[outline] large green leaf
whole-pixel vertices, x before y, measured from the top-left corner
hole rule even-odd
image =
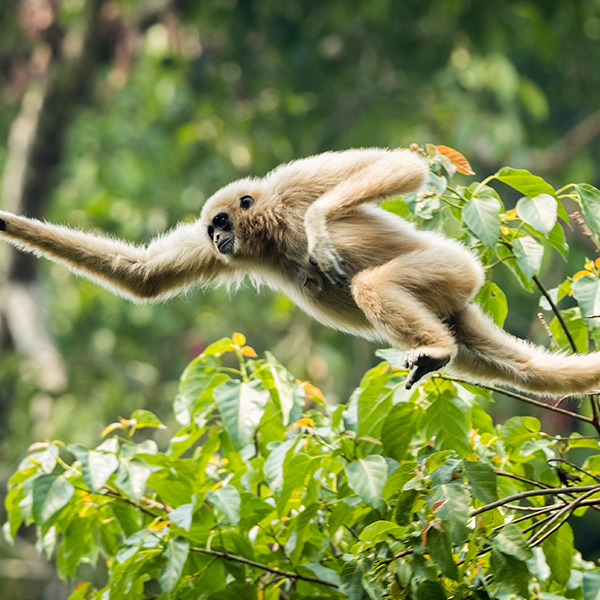
[[[591,317],[596,315],[600,315],[600,280],[594,277],[584,276],[572,282],[572,288],[573,294],[580,307],[582,317]],[[600,327],[600,318],[584,318],[585,323],[589,329],[594,329]]]
[[[159,575],[159,582],[163,591],[169,594],[173,591],[179,580],[182,574],[184,566],[188,556],[189,550],[189,541],[181,536],[178,536],[167,541],[167,545],[165,551],[165,555],[167,558],[167,564]]]
[[[512,247],[518,264],[522,272],[528,277],[533,277],[539,270],[541,266],[544,254],[544,246],[532,237],[527,236],[513,240]]]
[[[448,529],[453,544],[460,545],[466,540],[468,533],[467,523],[469,518],[469,512],[470,500],[469,495],[464,488],[456,483],[436,485],[432,489],[433,495],[429,498],[428,502],[431,507],[437,509],[436,515],[448,524]]]
[[[497,475],[489,465],[485,463],[463,460],[462,464],[464,469],[464,473],[471,488],[472,495],[486,504],[493,502],[498,499],[497,490]]]
[[[392,405],[392,392],[387,386],[390,377],[384,374],[379,377],[372,379],[366,387],[360,394],[357,405],[358,415],[358,435],[379,438],[381,431],[382,425],[388,414]]]
[[[501,204],[497,199],[491,196],[484,196],[480,197],[473,197],[464,206],[462,215],[465,223],[475,236],[488,247],[494,247],[498,240],[500,235],[500,216]]]
[[[240,518],[240,507],[241,501],[239,492],[233,485],[227,485],[208,492],[208,499],[211,502],[221,510],[225,517],[225,521],[234,525],[238,525]]]
[[[577,184],[575,188],[581,199],[582,210],[587,223],[596,236],[600,237],[600,190],[588,184]]]
[[[94,450],[90,450],[84,454],[78,454],[77,457],[82,466],[82,474],[84,481],[91,491],[96,492],[102,489],[109,477],[115,472],[119,465],[119,460],[115,454],[100,452]]]
[[[250,383],[230,379],[215,388],[214,395],[226,429],[236,450],[240,450],[252,441],[263,414],[265,405],[269,398],[269,393],[258,380]]]
[[[486,314],[491,317],[496,325],[502,327],[508,313],[508,306],[506,296],[500,287],[492,281],[487,280],[479,291],[475,297],[474,301],[478,303]]]
[[[69,502],[74,493],[74,488],[72,484],[64,478],[49,474],[43,474],[34,481],[32,494],[33,498],[32,513],[34,521],[38,524],[42,524],[48,521]]]
[[[513,556],[517,559],[523,561],[529,560],[533,557],[533,553],[527,541],[522,532],[517,525],[509,523],[503,527],[494,539],[494,544],[503,554]]]
[[[573,543],[574,539],[572,530],[569,524],[565,523],[553,534],[542,542],[542,548],[548,565],[555,580],[561,585],[566,585],[571,577],[571,572],[574,550]]]
[[[136,459],[130,460],[120,458],[119,465],[115,479],[115,483],[126,495],[138,500],[140,500],[146,488],[146,484],[152,470],[144,463]]]
[[[469,407],[458,397],[446,391],[442,393],[431,397],[435,398],[427,410],[425,418],[427,425],[427,431],[430,436],[436,435],[436,442],[442,447],[456,450],[461,453],[467,452],[470,448],[468,437],[468,425]]]
[[[94,524],[93,519],[80,518],[72,520],[66,529],[63,533],[63,537],[57,555],[57,569],[62,578],[74,577],[78,566],[81,564],[83,558],[91,549],[93,541],[93,528]]]
[[[497,546],[493,544],[490,559],[490,567],[494,580],[495,585],[503,592],[517,594],[525,598],[529,598],[528,587],[530,574],[526,563],[510,555],[505,554],[499,550]]]
[[[414,403],[408,402],[402,402],[395,405],[386,417],[381,430],[381,438],[384,448],[385,454],[399,461],[403,460],[409,447],[412,437],[416,434],[423,411],[421,407]]]
[[[558,202],[551,194],[543,193],[532,198],[527,196],[520,199],[516,204],[517,213],[521,219],[541,233],[546,234],[552,230],[557,220],[557,214]]]
[[[281,412],[282,423],[286,426],[290,424],[290,415],[295,403],[294,386],[294,381],[285,367],[278,362],[272,354],[267,352],[266,354],[266,361],[264,367],[258,370],[257,375],[265,387],[270,392],[271,396]]]
[[[436,565],[440,570],[444,576],[458,581],[458,570],[453,556],[451,543],[448,534],[444,531],[436,528],[432,524],[427,531],[426,538],[426,545],[427,551]]]
[[[538,176],[533,175],[526,170],[520,169],[514,169],[509,167],[505,167],[496,173],[496,178],[506,184],[532,199],[541,194],[545,194],[554,196],[555,192],[553,187],[542,178]]]
[[[348,464],[345,469],[349,485],[354,492],[367,504],[373,508],[382,511],[385,509],[385,503],[383,497],[383,488],[387,479],[388,469],[387,463],[384,458],[378,455],[372,455]]]

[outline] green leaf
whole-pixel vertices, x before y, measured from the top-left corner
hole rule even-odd
[[[403,464],[391,473],[386,482],[383,489],[383,497],[388,504],[391,504],[392,500],[396,497],[406,483],[415,477],[414,471],[416,467],[416,462],[408,462]]]
[[[387,386],[389,379],[389,374],[383,374],[380,376],[372,379],[359,395],[357,407],[358,411],[358,437],[369,436],[375,438],[379,438],[383,422],[386,418],[392,406],[392,392]]]
[[[558,203],[555,197],[546,193],[542,193],[532,198],[527,196],[520,199],[517,203],[516,208],[518,216],[525,222],[542,234],[547,234],[553,229],[557,221],[557,215]]]
[[[387,463],[384,458],[378,455],[373,455],[348,464],[345,469],[350,488],[368,505],[375,509],[382,511],[385,509],[385,503],[383,499],[383,488],[387,479],[388,469]]]
[[[69,502],[74,493],[74,487],[70,482],[63,478],[48,474],[44,474],[37,478],[33,483],[33,499],[32,514],[34,521],[38,524],[42,524],[48,521]]]
[[[267,352],[265,354],[266,358],[265,367],[258,370],[257,375],[264,386],[269,391],[271,396],[281,412],[282,423],[287,427],[290,423],[290,414],[294,406],[295,401],[293,385],[294,380],[284,366],[279,363],[271,353]]]
[[[136,459],[128,460],[120,458],[119,465],[115,479],[115,483],[118,488],[127,495],[139,501],[144,493],[146,488],[146,484],[151,471],[146,464]]]
[[[484,312],[491,317],[494,322],[497,326],[502,327],[508,313],[508,308],[506,296],[500,287],[490,280],[487,280],[474,298],[474,301],[479,304]]]
[[[578,351],[582,353],[587,352],[589,345],[589,337],[590,331],[586,323],[587,319],[584,321],[581,317],[581,311],[579,306],[564,310],[561,310],[562,317],[567,327],[570,332]],[[568,352],[572,352],[572,347],[563,329],[562,325],[555,316],[550,323],[550,330],[552,334],[562,350]]]
[[[381,431],[381,438],[384,448],[385,454],[399,461],[404,460],[407,451],[413,437],[417,432],[419,422],[423,412],[420,406],[409,402],[400,402],[394,406],[385,417]]]
[[[251,443],[264,411],[265,404],[269,398],[269,393],[258,380],[250,383],[233,380],[228,380],[215,388],[214,395],[227,431],[236,450],[240,450]]]
[[[594,277],[590,277],[584,276],[572,282],[572,290],[575,298],[579,305],[585,323],[590,330],[600,327],[600,318],[584,318],[596,315],[600,315],[600,280]]]
[[[477,238],[483,242],[487,247],[494,247],[498,240],[500,235],[500,216],[501,204],[497,199],[491,196],[472,197],[465,205],[462,213],[464,222]]]
[[[91,450],[83,454],[78,454],[77,457],[82,466],[82,476],[85,483],[93,493],[101,490],[111,475],[115,472],[119,465],[119,461],[115,454],[100,452]]]
[[[391,521],[381,520],[370,524],[363,529],[359,536],[359,539],[364,542],[373,543],[377,543],[394,538],[399,539],[407,529]]]
[[[507,555],[500,551],[496,545],[493,545],[490,560],[490,567],[496,586],[504,592],[518,594],[525,598],[529,598],[528,587],[530,574],[526,563],[510,555]]]
[[[417,592],[417,600],[446,600],[447,597],[441,585],[435,581],[423,580],[418,583]]]
[[[63,535],[57,554],[57,570],[62,578],[70,577],[74,577],[78,566],[80,565],[84,556],[90,551],[93,544],[93,526],[91,519],[79,517],[70,522]]]
[[[188,556],[189,550],[189,541],[182,537],[178,536],[167,541],[165,553],[167,560],[167,564],[161,572],[159,576],[159,582],[163,591],[169,594],[174,590],[182,574],[184,566]]]
[[[165,429],[166,427],[158,418],[158,417],[151,412],[147,410],[141,409],[137,409],[132,415],[130,419],[136,421],[135,428],[136,429],[147,427]]]
[[[600,238],[600,190],[588,184],[579,184],[574,186],[581,199],[581,204],[584,216],[587,223],[596,236]]]
[[[194,503],[188,503],[179,506],[175,509],[169,513],[169,519],[176,525],[189,532],[192,522],[193,518]]]
[[[427,432],[429,436],[435,435],[438,447],[454,449],[460,453],[464,453],[470,450],[468,435],[469,426],[468,419],[469,407],[459,398],[446,390],[438,395],[426,411]]]
[[[441,484],[432,488],[433,496],[429,498],[428,503],[430,507],[438,507],[436,515],[448,524],[448,529],[453,544],[460,545],[466,540],[469,531],[467,525],[469,514],[470,497],[468,493],[459,485],[455,482],[450,484]]]
[[[453,556],[451,543],[448,534],[444,531],[439,531],[435,526],[430,526],[426,535],[426,548],[432,559],[443,575],[454,580],[458,580],[458,570]]]
[[[503,554],[512,556],[519,560],[524,561],[533,558],[533,552],[522,532],[517,525],[509,523],[502,528],[495,538],[493,543]]]
[[[497,478],[496,474],[490,466],[484,463],[463,460],[463,466],[466,478],[471,488],[473,496],[487,504],[498,500],[497,489]]]
[[[574,550],[573,543],[574,539],[572,530],[568,523],[564,523],[554,534],[542,542],[542,549],[553,577],[559,584],[565,586],[571,577],[571,572]]]
[[[512,248],[518,264],[522,272],[528,277],[533,277],[539,270],[541,266],[544,253],[544,246],[532,237],[526,236],[512,241]]]
[[[541,194],[545,194],[554,196],[555,192],[553,187],[542,178],[538,176],[533,175],[526,170],[505,167],[496,173],[496,178],[500,181],[512,187],[523,194],[531,198],[534,198]]]
[[[238,525],[240,518],[240,507],[241,501],[239,492],[234,486],[226,485],[220,488],[208,492],[208,499],[211,502],[221,510],[225,517],[225,521],[234,525]]]
[[[68,600],[84,600],[87,596],[91,586],[91,583],[87,582],[85,583],[81,583],[77,585],[73,592],[69,597]]]
[[[583,594],[583,600],[600,600],[600,569],[597,568],[589,571],[584,571],[582,584]]]

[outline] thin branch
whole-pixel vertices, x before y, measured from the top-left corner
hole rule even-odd
[[[296,573],[285,571],[235,555],[220,551],[198,547],[191,547],[190,550],[193,551],[243,564],[275,574],[285,578],[300,580],[328,586],[337,589],[338,585],[332,582],[313,577],[305,576]]]
[[[550,305],[562,328],[567,338],[574,353],[579,353],[575,343],[571,333],[568,328],[557,306],[550,296],[548,292],[537,276],[538,275],[533,275],[532,279],[539,289],[542,294],[546,299]]]
[[[555,488],[534,490],[530,490],[509,496],[474,510],[469,513],[470,518],[488,511],[513,502],[530,497],[547,495],[570,494],[581,492],[584,493],[591,492],[593,493],[600,492],[600,484],[595,485]]]
[[[565,415],[570,417],[590,424],[595,426],[593,419],[553,405],[545,403],[499,387],[491,385],[486,385],[478,383],[473,383],[460,378],[452,377],[440,374],[439,374],[434,376],[446,380],[469,385],[496,392],[545,409]]]

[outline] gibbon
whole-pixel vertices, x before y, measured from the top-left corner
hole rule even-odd
[[[325,325],[406,350],[407,389],[425,375],[448,365],[451,370],[480,382],[498,382],[540,394],[582,394],[600,385],[600,353],[569,356],[529,344],[502,331],[471,301],[485,280],[482,264],[465,246],[436,232],[418,230],[401,218],[372,204],[376,201],[422,189],[428,174],[426,159],[406,149],[371,149],[329,152],[281,165],[262,178],[243,178],[217,191],[205,204],[197,221],[182,224],[144,247],[47,223],[0,211],[0,237],[24,250],[60,263],[116,293],[138,302],[157,301],[174,295],[191,286],[215,282],[236,283],[247,277],[286,294],[296,305]]]

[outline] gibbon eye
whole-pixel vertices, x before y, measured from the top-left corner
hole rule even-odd
[[[252,196],[248,195],[243,195],[245,196],[240,197],[240,207],[245,210],[249,209],[253,204],[254,203],[254,199]]]
[[[212,222],[215,228],[219,229],[223,231],[231,231],[231,224],[227,213],[223,212],[218,214],[214,217]]]

